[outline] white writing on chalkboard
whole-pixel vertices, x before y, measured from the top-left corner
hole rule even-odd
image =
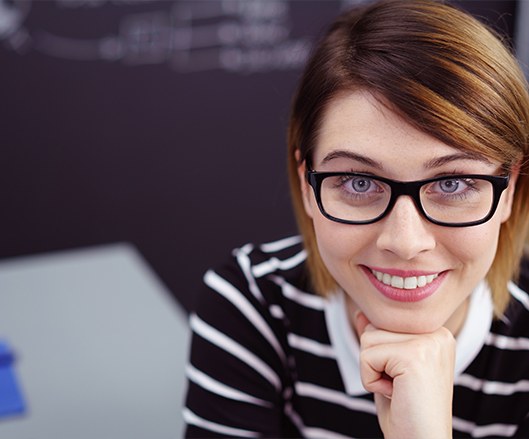
[[[296,69],[304,64],[313,41],[313,35],[293,35],[292,1],[284,0],[213,0],[209,1],[125,0],[60,0],[39,2],[39,12],[55,13],[65,20],[65,29],[49,28],[45,20],[38,24],[39,15],[33,15],[35,0],[0,0],[0,40],[4,47],[22,54],[32,50],[54,57],[69,60],[118,62],[128,66],[155,64],[164,64],[181,73],[218,70],[237,73],[247,73]],[[66,21],[75,14],[76,22],[83,19],[83,14],[93,22],[94,11],[107,16],[110,9],[112,13],[114,28],[110,31],[102,29],[99,35],[83,38],[68,35]],[[337,13],[342,7],[370,0],[344,0],[333,2]],[[31,28],[27,24],[31,15]]]

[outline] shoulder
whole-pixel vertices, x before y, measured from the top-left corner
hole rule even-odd
[[[190,317],[190,322],[194,337],[193,345],[196,352],[208,353],[211,358],[210,347],[205,346],[202,340],[238,356],[242,352],[259,352],[248,356],[254,361],[266,359],[266,363],[276,371],[284,361],[286,344],[285,312],[282,306],[284,283],[289,282],[298,286],[302,284],[306,256],[300,237],[294,236],[272,242],[258,245],[250,243],[234,249],[224,263],[208,270],[204,276],[204,286],[198,293],[194,309]],[[276,385],[278,380],[272,380]]]
[[[308,288],[308,277],[306,273],[306,253],[303,246],[301,237],[296,235],[271,242],[260,244],[248,243],[233,250],[230,257],[223,263],[207,271],[204,276],[204,281],[207,287],[216,291],[234,288],[246,296],[263,304],[267,302],[274,301],[271,296],[277,294],[283,284],[287,283],[295,288],[307,292]]]
[[[214,324],[231,332],[241,332],[247,325],[254,326],[255,321],[264,319],[270,327],[283,333],[286,322],[299,314],[306,314],[307,306],[322,310],[323,298],[310,291],[306,266],[306,255],[301,238],[296,235],[275,241],[262,244],[249,243],[234,249],[224,262],[208,270],[203,277],[204,285],[197,295],[193,314],[203,320]],[[303,305],[295,307],[288,306],[291,302]]]
[[[188,377],[187,418],[189,435],[211,436],[211,431],[223,432],[231,436],[244,433],[254,437],[258,430],[268,437],[278,437],[283,435],[282,397],[284,389],[291,389],[293,361],[289,344],[289,313],[282,304],[285,282],[301,286],[305,264],[305,252],[299,237],[290,237],[281,240],[264,244],[247,244],[235,249],[224,263],[208,270],[204,276],[204,286],[199,292],[195,308],[190,317],[192,340],[187,373]]]
[[[508,288],[511,295],[511,300],[507,309],[502,317],[494,320],[490,329],[485,338],[478,354],[464,372],[456,378],[454,392],[454,429],[458,431],[483,436],[485,431],[502,433],[511,431],[508,436],[522,437],[520,427],[524,425],[529,408],[529,393],[527,383],[529,376],[529,296],[524,288],[526,284],[510,282]]]
[[[294,279],[299,272],[299,268],[303,268],[306,260],[306,252],[303,247],[301,236],[295,235],[275,241],[257,245],[250,243],[233,250],[232,255],[237,264],[243,271],[248,268],[250,270],[249,274],[256,279],[265,277],[274,274],[286,275]]]
[[[493,325],[493,332],[502,335],[513,337],[517,337],[528,338],[527,343],[527,348],[529,348],[529,260],[525,259],[521,263],[519,276],[517,282],[509,282],[508,288],[511,298],[509,305],[506,310],[504,316]]]
[[[263,244],[247,244],[234,250],[226,262],[207,271],[204,277],[205,287],[199,292],[192,320],[205,322],[238,339],[247,338],[243,343],[255,344],[255,339],[251,340],[252,335],[258,339],[271,338],[267,334],[273,332],[282,344],[288,345],[288,338],[292,332],[315,339],[325,338],[325,299],[313,291],[309,286],[306,263],[306,254],[300,237],[294,236]]]

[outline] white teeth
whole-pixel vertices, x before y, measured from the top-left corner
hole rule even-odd
[[[438,274],[427,275],[423,275],[415,277],[407,277],[393,276],[387,273],[383,273],[375,270],[371,270],[375,277],[384,284],[389,285],[396,288],[405,289],[414,289],[418,287],[423,287],[431,282],[438,277]]]
[[[418,278],[416,277],[406,277],[404,281],[404,288],[407,289],[413,289],[417,288],[418,284]]]
[[[397,288],[404,288],[404,278],[397,276],[391,276],[391,286]]]

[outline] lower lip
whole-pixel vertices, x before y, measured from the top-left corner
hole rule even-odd
[[[368,278],[382,295],[391,300],[401,302],[419,302],[433,295],[437,290],[443,281],[447,273],[448,272],[442,272],[430,283],[422,287],[418,287],[414,289],[403,289],[392,287],[383,283],[377,279],[371,271],[371,270],[366,267],[362,267]]]

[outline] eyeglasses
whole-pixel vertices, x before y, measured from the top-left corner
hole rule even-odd
[[[401,195],[406,195],[411,197],[420,213],[429,221],[438,225],[454,227],[474,226],[488,221],[495,214],[501,194],[508,186],[509,176],[472,175],[452,175],[417,181],[403,182],[361,173],[337,172],[317,172],[310,169],[307,173],[308,182],[313,189],[318,206],[322,214],[330,220],[347,224],[369,224],[381,220],[389,213]]]

